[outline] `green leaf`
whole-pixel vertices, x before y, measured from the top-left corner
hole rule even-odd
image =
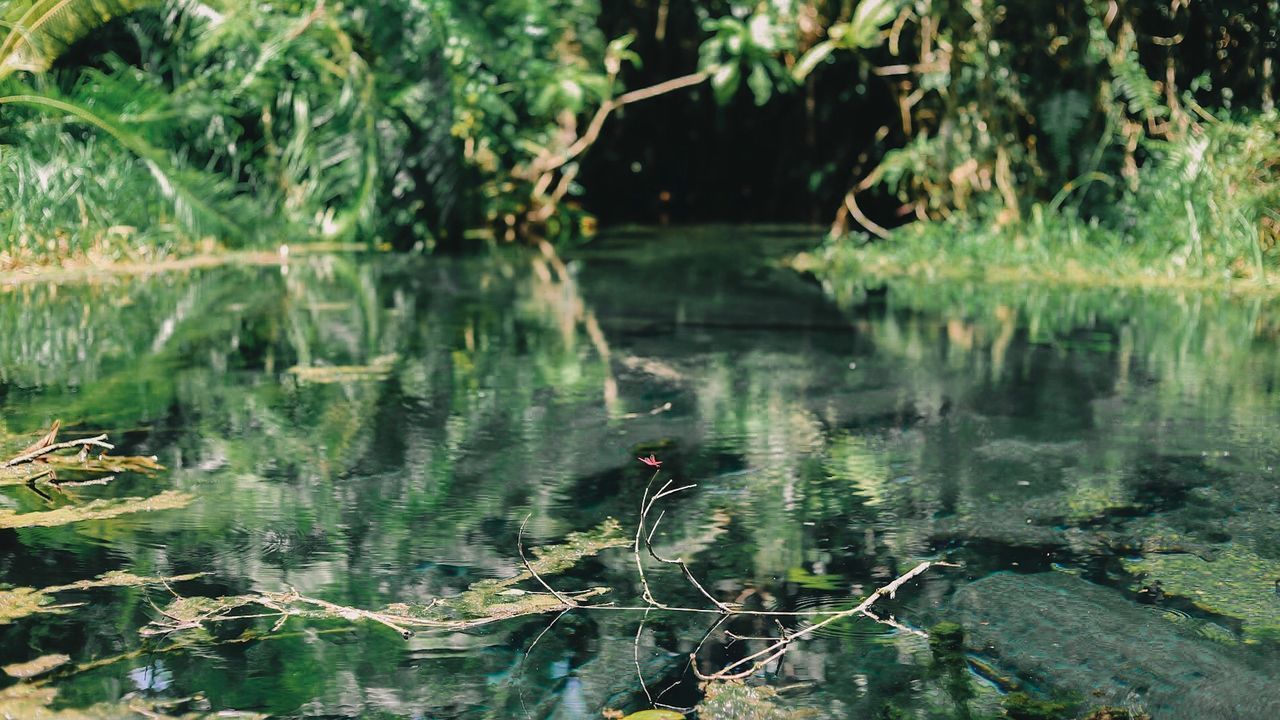
[[[756,65],[753,69],[748,78],[747,83],[753,94],[756,106],[763,106],[771,98],[773,91],[773,84],[770,78],[769,74],[764,65]]]
[[[796,64],[792,71],[792,77],[797,81],[803,81],[816,67],[827,59],[832,54],[836,47],[830,39],[816,44],[807,51]]]
[[[741,81],[741,74],[737,62],[720,66],[712,75],[711,83],[717,102],[723,104],[729,102],[736,92]]]
[[[231,194],[220,179],[176,165],[168,152],[155,146],[129,128],[126,123],[77,103],[71,99],[33,93],[0,97],[0,105],[9,104],[24,105],[48,112],[64,113],[75,120],[96,128],[106,133],[142,160],[148,167],[164,195],[174,203],[176,214],[183,224],[198,231],[202,226],[212,224],[220,231],[243,234],[246,229],[236,218],[210,199]]]
[[[621,720],[685,720],[685,715],[671,710],[652,709],[640,711],[626,716]]]
[[[882,27],[888,24],[897,16],[900,0],[863,0],[858,5],[850,22],[850,29],[847,37],[851,47],[866,48],[876,47],[879,43],[879,33]]]

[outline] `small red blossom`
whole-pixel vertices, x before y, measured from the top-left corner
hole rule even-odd
[[[644,457],[636,458],[641,462],[653,468],[660,468],[662,464],[662,461],[656,459],[655,455],[651,454],[646,458]]]

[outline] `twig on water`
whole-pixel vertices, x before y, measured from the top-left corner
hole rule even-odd
[[[935,560],[921,562],[847,610],[750,610],[716,599],[696,577],[683,557],[666,558],[652,544],[666,511],[661,509],[652,524],[649,520],[659,501],[697,486],[668,480],[655,490],[662,462],[651,456],[640,461],[655,468],[642,493],[634,538],[619,537],[617,523],[611,519],[601,525],[603,535],[594,538],[581,534],[571,535],[560,555],[545,549],[538,553],[538,563],[530,562],[522,541],[531,515],[523,518],[517,537],[517,550],[526,573],[503,581],[483,580],[458,598],[435,601],[427,605],[394,604],[375,612],[304,596],[294,590],[217,598],[182,598],[165,583],[174,600],[167,609],[152,605],[158,616],[145,632],[149,634],[166,634],[212,623],[260,618],[276,618],[272,632],[278,631],[288,618],[338,618],[353,622],[370,619],[408,638],[417,630],[457,632],[520,617],[556,613],[554,618],[537,636],[521,660],[522,666],[538,642],[571,610],[639,613],[640,617],[633,640],[633,662],[641,687],[651,706],[682,710],[659,701],[683,680],[676,680],[655,695],[644,675],[640,646],[648,619],[653,613],[666,612],[712,615],[716,617],[689,656],[689,672],[700,681],[736,680],[748,677],[783,657],[796,642],[835,622],[858,615],[901,631],[927,638],[926,633],[872,611],[875,605],[933,567],[959,567],[952,563]],[[579,592],[562,593],[551,587],[542,574],[562,571],[575,560],[619,545],[630,545],[644,603],[637,605],[587,604],[588,599],[607,592],[607,588],[592,588]],[[777,626],[777,638],[725,632],[730,642],[764,642],[764,647],[714,671],[704,671],[698,659],[708,641],[730,621],[740,617],[763,618]],[[711,606],[690,607],[665,604],[654,597],[646,569],[645,552],[656,562],[679,566],[688,582]],[[531,579],[539,583],[551,597],[507,587]],[[816,618],[814,623],[795,629],[783,624],[787,618]],[[504,603],[497,599],[507,595],[524,599]],[[262,608],[262,612],[251,611],[252,604]]]
[[[867,615],[866,611],[886,596],[892,598],[903,585],[933,567],[958,567],[957,564],[940,561],[924,561],[886,585],[878,589],[853,608],[833,613],[821,621],[786,634],[761,650],[738,660],[713,673],[705,674],[698,668],[696,656],[691,658],[695,675],[703,681],[743,679],[762,669],[785,654],[792,642],[809,635],[821,628],[839,620],[860,614]],[[750,663],[746,670],[734,671]],[[876,616],[870,616],[875,620],[880,621]]]
[[[525,517],[521,524],[518,535],[517,544],[517,548],[522,561],[526,569],[534,579],[564,605],[568,607],[578,607],[577,603],[556,591],[539,575],[529,562],[524,552],[522,540],[525,527],[532,514]]]
[[[658,554],[653,547],[652,540],[658,524],[666,514],[662,511],[650,531],[646,535],[647,518],[657,500],[694,487],[695,483],[672,488],[673,480],[668,480],[657,493],[649,494],[660,470],[656,470],[646,486],[642,496],[641,509],[633,551],[643,590],[643,597],[647,603],[659,608],[668,609],[672,608],[658,601],[653,596],[644,573],[643,562],[640,556],[640,546],[642,541],[649,556],[661,563],[679,566],[692,586],[696,589],[722,613],[728,614],[734,612],[733,608],[717,599],[709,592],[698,581],[683,558],[666,558]]]

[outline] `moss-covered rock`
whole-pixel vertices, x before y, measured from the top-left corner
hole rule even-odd
[[[1280,599],[1276,592],[1276,584],[1280,577],[1280,561],[1262,557],[1243,545],[1232,543],[1221,546],[1221,551],[1210,560],[1191,554],[1154,554],[1123,562],[1127,571],[1160,581],[1165,594],[1185,597],[1200,607],[1215,613],[1237,618],[1244,622],[1243,631],[1247,640],[1280,639]]]
[[[1013,720],[1069,720],[1075,716],[1074,711],[1077,705],[1069,702],[1036,698],[1024,692],[1015,692],[1006,697],[1003,704],[1007,716]]]
[[[1280,717],[1280,697],[1274,691],[1273,679],[1280,671],[1276,661],[1242,652],[1241,646],[1229,647],[1172,623],[1136,604],[1121,593],[1064,573],[1015,574],[997,573],[960,588],[951,603],[950,615],[968,630],[967,649],[1026,682],[1028,690],[1055,690],[1119,706],[1137,705],[1161,720],[1201,720],[1205,718]]]

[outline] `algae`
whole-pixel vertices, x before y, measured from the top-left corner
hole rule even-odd
[[[295,377],[301,382],[315,384],[329,384],[360,380],[380,380],[389,376],[395,363],[400,358],[396,353],[378,356],[365,365],[309,366],[300,365],[289,368],[287,372]]]
[[[356,622],[368,620],[391,628],[408,639],[415,629],[440,630],[460,630],[519,617],[567,610],[588,599],[607,593],[607,588],[595,587],[575,592],[552,593],[519,589],[512,586],[535,579],[530,571],[526,570],[509,578],[476,582],[460,595],[424,603],[393,603],[379,610],[367,610],[300,595],[293,591],[211,597],[176,597],[157,612],[161,615],[139,631],[144,635],[157,635],[202,628],[207,624],[250,617],[276,617],[275,631],[290,618]],[[583,559],[608,548],[630,545],[616,520],[610,518],[593,530],[569,534],[563,543],[536,549],[528,566],[540,577],[565,571]],[[269,612],[236,614],[232,611],[250,606],[265,608]]]
[[[26,662],[8,664],[0,668],[4,673],[13,678],[24,679],[35,677],[50,671],[69,662],[71,658],[64,654],[48,654]]]
[[[137,576],[127,572],[113,571],[90,580],[83,580],[67,584],[42,588],[20,587],[0,590],[0,625],[7,624],[19,619],[38,613],[59,613],[78,604],[52,605],[53,594],[69,590],[79,590],[108,587],[137,587],[154,584],[165,584],[198,578],[199,574],[182,575],[164,578]]]
[[[469,618],[482,618],[497,615],[508,617],[546,612],[563,608],[563,603],[551,594],[530,592],[519,595],[506,592],[514,586],[535,579],[527,569],[509,578],[484,580],[473,584],[463,593],[458,596],[437,601],[432,608],[434,616],[443,611],[453,611],[454,617]],[[619,522],[613,518],[608,518],[591,531],[570,533],[562,543],[533,549],[529,565],[533,572],[540,576],[553,575],[566,571],[586,557],[593,556],[606,549],[632,545],[632,539],[625,536]],[[419,615],[425,608],[402,604],[390,606],[408,615]],[[592,588],[571,598],[576,601],[608,592],[605,588]]]
[[[1014,692],[1007,696],[1003,703],[1007,716],[1013,720],[1069,720],[1076,716],[1075,709],[1079,704],[1057,700],[1050,700],[1036,698],[1024,692]]]
[[[1247,642],[1280,639],[1280,615],[1277,611],[1280,600],[1277,596],[1277,582],[1280,578],[1280,561],[1261,557],[1239,543],[1220,546],[1221,550],[1210,560],[1191,554],[1161,554],[1123,561],[1126,571],[1158,580],[1165,594],[1185,597],[1204,610],[1243,620],[1243,633]]]
[[[770,687],[748,685],[736,682],[710,682],[705,688],[705,697],[695,710],[700,720],[797,720],[818,717],[818,713],[810,709],[785,709],[777,703],[778,692]]]
[[[51,708],[57,699],[58,691],[51,687],[20,683],[0,690],[0,717],[25,720],[135,720],[140,717],[152,720],[200,720],[206,718],[237,718],[241,720],[264,720],[268,716],[260,714],[227,710],[215,711],[194,711],[171,715],[173,707],[202,700],[199,698],[186,698],[178,701],[160,702],[147,700],[137,697],[128,697],[118,702],[99,703],[83,708]]]
[[[180,491],[166,490],[154,496],[144,498],[132,497],[93,500],[83,505],[71,505],[48,511],[21,513],[6,509],[0,509],[0,528],[54,527],[82,521],[108,519],[131,513],[183,508],[190,504],[195,498],[191,495]]]
[[[149,475],[165,468],[155,456],[119,456],[100,454],[101,455],[81,458],[69,456],[49,456],[45,462],[57,468],[84,472],[104,472],[109,473],[134,472]]]
[[[81,456],[46,455],[34,461],[10,466],[0,466],[0,487],[25,485],[43,478],[56,476],[57,471],[67,471],[79,473],[110,473],[133,472],[150,475],[164,468],[154,456],[116,456],[100,454],[96,456]]]
[[[1143,712],[1124,708],[1110,707],[1103,707],[1094,710],[1084,717],[1083,720],[1151,720],[1151,716]]]

